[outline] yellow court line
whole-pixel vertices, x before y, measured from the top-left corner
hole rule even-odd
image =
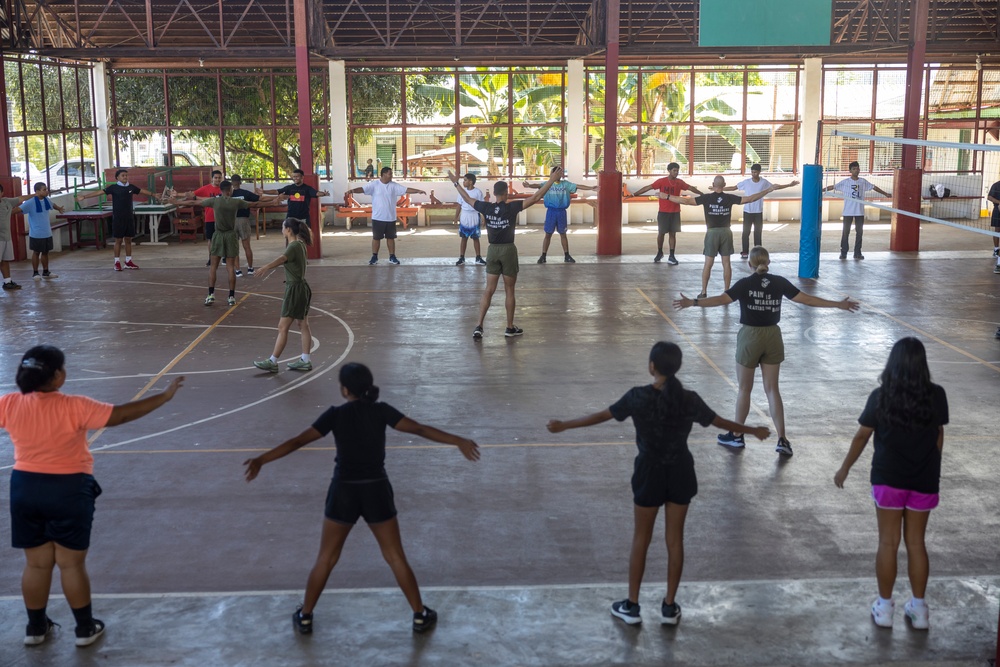
[[[202,449],[193,449],[161,450],[103,450],[93,453],[97,455],[173,454],[209,453],[244,453],[267,452],[270,448],[236,448],[230,449],[208,448]],[[479,449],[524,448],[594,447],[615,446],[630,446],[635,443],[629,440],[620,442],[570,443],[511,443],[483,444],[479,445]],[[445,449],[454,448],[454,445],[434,443],[407,445],[387,445],[386,450],[413,449]],[[336,447],[315,447],[307,446],[299,451],[336,451]]]
[[[635,288],[639,293],[661,316],[675,331],[678,335],[682,338],[702,357],[704,361],[720,375],[733,389],[738,391],[738,385],[720,369],[718,365],[702,350],[698,346],[692,339],[682,332],[672,319],[665,314],[643,291],[641,288]],[[769,415],[751,401],[750,407],[763,419],[769,420]]]
[[[187,355],[216,328],[241,304],[251,295],[246,292],[236,305],[228,308],[212,325],[208,327],[198,336],[181,352],[172,360],[156,375],[132,398],[130,402],[138,400]],[[92,434],[88,441],[88,446],[91,446],[96,440],[108,427],[103,427]]]

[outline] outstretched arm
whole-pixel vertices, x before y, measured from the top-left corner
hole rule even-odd
[[[245,475],[247,482],[251,481],[257,477],[263,465],[281,458],[322,437],[322,436],[315,428],[311,427],[298,435],[288,440],[258,457],[248,459],[243,462],[246,467]]]
[[[780,185],[773,185],[772,189],[774,191],[788,188],[793,187],[799,185],[800,181],[794,180],[788,184]]]
[[[532,189],[536,189],[540,188],[543,184],[536,184],[525,180],[526,181],[522,181],[522,186],[525,188]]]
[[[891,193],[885,191],[875,186],[872,187],[873,191],[886,197],[892,197]]]
[[[661,192],[658,193],[658,198],[668,200],[675,203],[693,206],[697,206],[698,204],[695,198],[668,194]]]
[[[851,468],[860,456],[867,444],[874,430],[870,427],[860,426],[853,439],[849,450],[843,462],[841,467],[834,476],[834,480],[835,484],[838,488],[842,488]]]
[[[395,430],[416,435],[426,439],[445,444],[455,445],[468,460],[475,461],[480,460],[480,452],[477,444],[472,440],[449,433],[428,425],[422,424],[404,416],[395,426]]]
[[[602,423],[612,419],[612,415],[609,408],[599,412],[575,419],[566,421],[556,420],[550,420],[547,425],[547,429],[553,433],[559,433],[568,429],[586,427]]]
[[[640,196],[654,189],[651,184],[648,185],[644,186],[639,189],[633,193],[633,196]]]
[[[171,400],[184,380],[184,376],[179,376],[172,381],[164,391],[158,394],[124,404],[114,406],[105,426],[111,427],[133,421],[150,413]]]
[[[826,308],[837,308],[845,310],[854,311],[859,310],[859,303],[850,299],[850,297],[846,297],[840,301],[833,301],[814,296],[801,291],[791,300],[797,303],[813,307]]]
[[[459,185],[458,177],[449,170],[447,173],[449,180],[451,180],[456,187],[456,189],[461,198],[470,206],[474,207],[476,200],[471,197],[464,188]]]
[[[585,190],[599,192],[601,187],[598,185],[593,186],[589,185],[580,184],[576,184],[578,190]]]
[[[745,196],[741,198],[740,204],[743,205],[759,200],[771,192],[776,189],[774,185],[760,192],[750,196]]]
[[[415,188],[409,187],[405,190],[406,194],[421,194],[426,195],[427,193],[423,190]]]
[[[694,306],[705,307],[712,307],[726,305],[732,303],[733,299],[729,295],[725,293],[712,297],[691,299],[680,293],[681,298],[674,301],[673,306],[675,310],[682,310],[686,308]]]
[[[532,195],[523,201],[522,210],[528,208],[542,199],[551,186],[562,178],[563,174],[563,170],[560,166],[552,171],[548,180]]]
[[[754,427],[728,420],[717,415],[711,425],[717,428],[724,429],[736,433],[743,433],[752,435],[760,440],[768,438],[771,434],[770,430],[767,426]]]

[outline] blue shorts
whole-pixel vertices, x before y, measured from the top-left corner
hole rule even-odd
[[[565,234],[567,229],[567,210],[563,209],[547,208],[544,226],[544,233],[551,234],[556,231],[560,234]]]
[[[481,235],[481,231],[479,227],[475,227],[467,228],[460,225],[459,228],[459,234],[461,238],[470,238],[475,240],[479,239]]]
[[[96,499],[103,491],[93,476],[85,473],[69,474],[46,474],[12,470],[10,485],[10,503],[12,538],[12,547],[18,549],[36,548],[52,541],[65,548],[82,551],[89,548]]]

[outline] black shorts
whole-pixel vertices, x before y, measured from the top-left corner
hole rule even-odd
[[[389,480],[386,478],[377,480],[353,481],[333,480],[330,485],[326,501],[325,514],[326,518],[337,523],[355,525],[359,517],[363,517],[366,523],[375,524],[390,520],[398,514],[394,504],[394,494]]]
[[[54,247],[54,242],[52,237],[41,238],[29,237],[29,251],[41,253],[49,253]]]
[[[206,240],[209,241],[211,240],[214,234],[215,230],[215,221],[205,222],[205,231],[204,235]]]
[[[373,219],[371,222],[372,226],[373,240],[389,239],[394,239],[397,237],[396,230],[396,221],[381,221]]]
[[[697,481],[691,452],[684,452],[671,464],[648,463],[637,457],[631,482],[635,505],[642,507],[658,507],[668,502],[679,505],[688,505],[697,493]]]
[[[126,219],[112,219],[112,238],[133,238],[135,235],[135,229],[136,229],[134,216]]]
[[[12,470],[10,485],[10,503],[12,534],[12,547],[18,549],[34,548],[52,542],[69,549],[84,550],[89,548],[96,499],[103,491],[93,476],[85,473],[71,474],[46,474]]]
[[[660,211],[657,216],[658,230],[658,234],[676,233],[681,231],[681,216],[680,212],[666,212]]]

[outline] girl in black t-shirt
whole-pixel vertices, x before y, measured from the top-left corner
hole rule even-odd
[[[677,344],[658,341],[650,352],[648,369],[654,384],[635,387],[609,408],[587,416],[568,421],[551,420],[546,427],[553,433],[602,423],[612,418],[620,422],[631,416],[636,430],[636,441],[639,452],[635,460],[632,481],[634,504],[634,531],[629,564],[629,593],[627,598],[612,605],[611,614],[628,624],[641,624],[639,594],[649,545],[660,506],[665,506],[665,525],[668,562],[668,577],[666,595],[661,604],[662,623],[674,625],[680,621],[681,610],[675,599],[683,568],[683,530],[689,503],[698,491],[693,459],[687,446],[687,437],[695,421],[705,427],[711,425],[753,435],[762,440],[771,434],[767,427],[754,428],[728,421],[716,415],[695,392],[684,389],[676,376],[682,361],[682,353]]]
[[[363,517],[374,535],[385,558],[413,611],[413,631],[423,632],[433,627],[437,619],[437,613],[423,605],[416,579],[407,561],[401,542],[392,489],[384,469],[386,426],[434,441],[457,446],[467,459],[475,461],[481,456],[475,442],[414,421],[387,404],[378,402],[379,390],[368,367],[357,363],[348,363],[340,371],[341,392],[347,403],[329,409],[307,430],[258,457],[244,461],[247,482],[255,479],[265,464],[283,457],[333,431],[337,448],[336,465],[328,493],[319,554],[308,578],[304,602],[293,614],[294,627],[302,634],[312,633],[313,610],[340,555],[347,537],[359,517]]]
[[[742,326],[737,337],[736,359],[738,383],[738,392],[735,420],[740,423],[745,422],[749,414],[756,367],[760,365],[764,389],[778,437],[776,451],[783,456],[793,456],[792,448],[786,436],[782,398],[778,386],[780,364],[784,359],[784,346],[779,326],[782,298],[813,307],[858,310],[859,304],[848,297],[840,301],[830,301],[801,292],[785,278],[769,273],[769,253],[760,245],[750,250],[748,262],[754,273],[738,281],[728,290],[719,296],[690,299],[681,294],[672,304],[678,311],[692,306],[710,307],[726,305],[739,300],[741,311],[740,322]],[[743,436],[731,431],[717,437],[718,444],[741,449],[746,445]]]
[[[871,393],[859,421],[860,425],[842,465],[834,477],[835,485],[842,489],[850,470],[874,433],[874,450],[871,473],[872,495],[875,501],[879,535],[876,568],[879,596],[872,605],[872,620],[881,627],[892,627],[894,607],[892,596],[896,575],[897,555],[901,532],[906,543],[908,571],[913,597],[903,608],[914,629],[928,629],[929,611],[924,599],[928,579],[929,561],[924,539],[930,511],[937,506],[944,424],[948,423],[948,404],[943,388],[932,383],[924,346],[918,339],[909,337],[899,340],[893,347],[886,366],[880,377],[880,386]]]

